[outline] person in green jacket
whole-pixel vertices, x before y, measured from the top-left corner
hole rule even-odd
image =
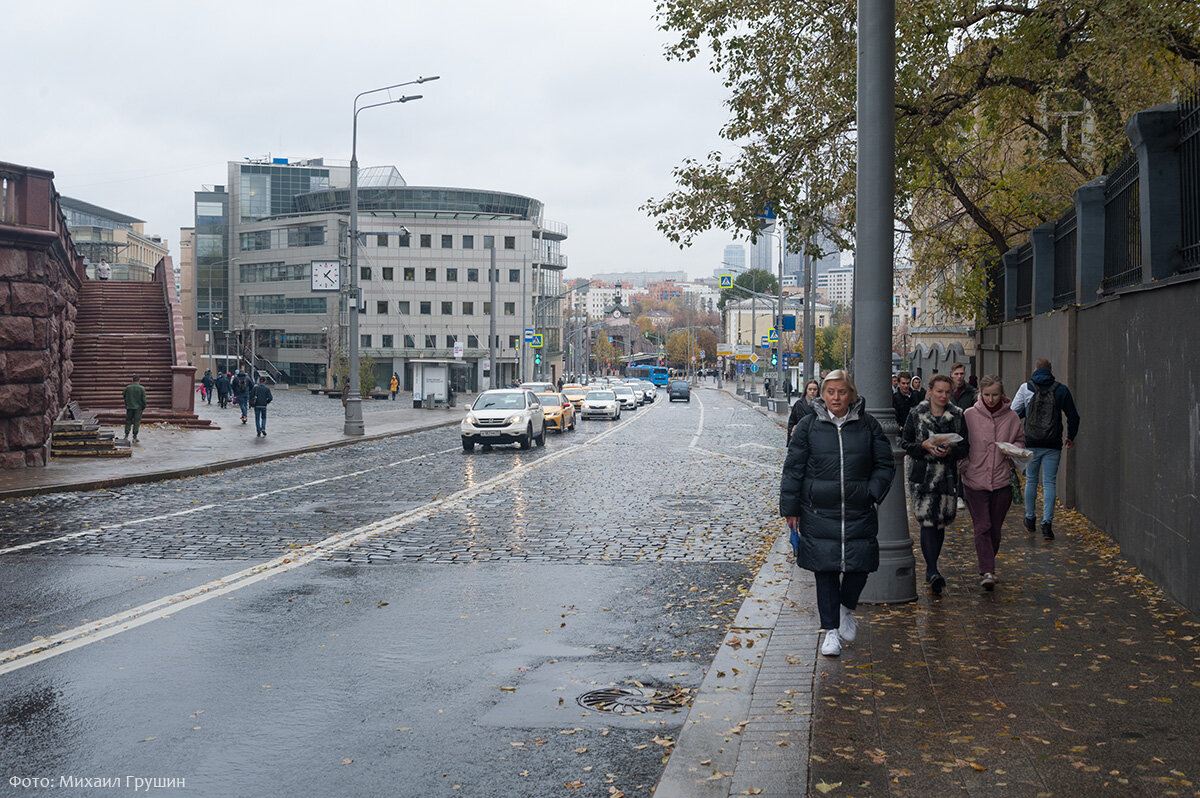
[[[146,406],[146,391],[140,384],[140,376],[132,376],[132,381],[124,390],[124,402],[126,413],[124,434],[123,438],[128,439],[132,427],[134,443],[138,441],[138,436],[142,414]]]

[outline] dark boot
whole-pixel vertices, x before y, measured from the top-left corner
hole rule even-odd
[[[1041,525],[1041,530],[1044,540],[1053,540],[1055,536],[1053,532],[1051,522],[1043,522]]]

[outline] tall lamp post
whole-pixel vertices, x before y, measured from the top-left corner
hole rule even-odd
[[[360,106],[358,101],[365,96],[411,85],[437,80],[439,76],[431,76],[366,91],[355,96],[353,107],[352,143],[352,155],[350,167],[349,276],[347,296],[349,316],[349,383],[345,411],[344,435],[363,435],[365,431],[363,419],[359,381],[359,332],[358,309],[360,301],[358,283],[357,253],[358,245],[358,201],[357,192],[358,172],[357,149],[357,116],[360,111],[394,103],[401,103],[421,99],[422,95],[408,95]]]

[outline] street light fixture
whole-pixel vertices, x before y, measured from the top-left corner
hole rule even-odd
[[[349,308],[349,376],[345,409],[344,435],[364,435],[364,429],[359,382],[359,342],[358,323],[359,296],[357,259],[358,237],[358,201],[357,192],[358,172],[357,149],[357,116],[360,111],[394,103],[404,103],[422,98],[423,95],[407,95],[361,106],[359,100],[368,95],[392,90],[403,86],[419,84],[439,79],[440,76],[431,76],[361,92],[353,99],[352,154],[350,169],[350,211],[349,234],[350,239],[349,274],[347,297]]]

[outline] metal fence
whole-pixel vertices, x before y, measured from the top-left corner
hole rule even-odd
[[[1182,262],[1180,273],[1200,269],[1200,83],[1181,98],[1179,128],[1181,182]]]
[[[1017,317],[1027,316],[1031,314],[1032,306],[1033,271],[1033,248],[1031,243],[1027,242],[1018,249],[1017,258],[1018,263],[1017,268],[1016,305],[1015,311]]]
[[[1076,269],[1077,236],[1076,209],[1073,207],[1056,221],[1054,233],[1054,273],[1052,307],[1059,308],[1075,303],[1076,294],[1075,275]]]
[[[1105,189],[1105,250],[1102,290],[1108,291],[1142,282],[1139,169],[1136,153],[1129,153],[1110,174]]]

